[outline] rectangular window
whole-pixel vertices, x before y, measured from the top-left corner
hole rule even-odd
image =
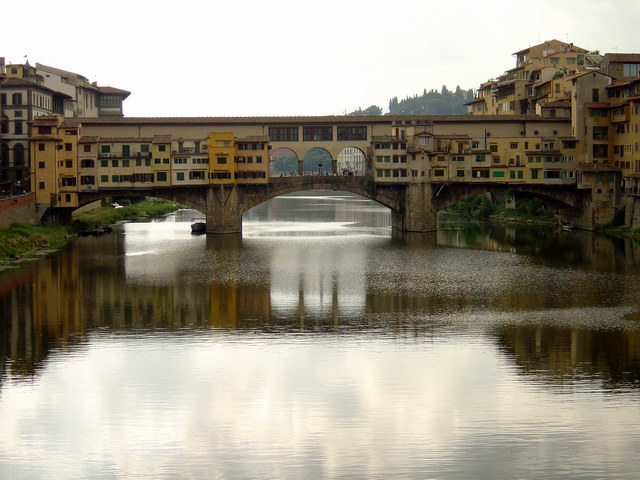
[[[41,190],[45,190],[45,183],[44,181],[40,181],[38,184],[38,188]]]
[[[73,147],[71,143],[65,143],[65,151],[72,151],[73,149]]]
[[[165,152],[166,150],[166,145],[162,144],[160,145],[158,145],[158,151],[161,152]]]
[[[119,161],[117,160],[112,160],[112,167],[114,167],[114,168],[119,166]]]
[[[227,162],[227,157],[217,157],[217,164],[226,164]]]
[[[333,141],[333,127],[303,127],[303,141]]]
[[[184,172],[177,172],[176,180],[177,179],[179,181],[183,181],[184,179]]]
[[[111,179],[113,183],[115,183],[119,182],[119,176],[117,175],[112,175]]]
[[[298,141],[298,127],[269,127],[269,141]]]
[[[101,153],[110,153],[110,145],[102,145],[101,148]]]
[[[83,145],[83,151],[86,153],[90,153],[91,151],[91,145],[87,144]]]
[[[156,172],[156,180],[159,181],[163,182],[167,180],[167,173],[165,172]]]
[[[108,183],[108,175],[101,175],[100,179],[101,183]]]
[[[23,133],[23,122],[17,121],[14,125],[14,133],[19,135]]]
[[[493,171],[492,173],[492,177],[495,178],[502,178],[505,176],[505,172],[503,171]]]
[[[122,162],[122,166],[125,167],[129,167],[130,161],[128,160],[123,160]]]
[[[13,93],[12,96],[12,105],[22,105],[22,94],[20,93]]]
[[[41,168],[45,168],[45,162],[43,161],[39,161],[38,163],[38,167]]]
[[[107,168],[108,166],[108,161],[106,160],[101,160],[101,162],[100,163],[102,168]]]
[[[603,140],[608,139],[608,127],[604,126],[594,126],[592,132],[592,138],[595,140]]]
[[[341,141],[348,140],[367,140],[367,126],[342,127],[338,126],[337,129],[337,140]]]
[[[39,143],[38,146],[38,150],[40,151],[44,151],[45,149],[45,144],[43,143]]]

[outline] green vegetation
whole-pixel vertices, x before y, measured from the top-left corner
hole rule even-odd
[[[149,200],[134,204],[127,200],[121,200],[121,204],[130,204],[117,209],[110,206],[101,207],[81,214],[73,222],[71,226],[51,226],[16,224],[7,229],[0,229],[0,264],[12,261],[39,250],[56,249],[64,247],[72,237],[82,230],[115,223],[124,220],[142,217],[151,217],[165,215],[182,207],[173,202],[164,200]]]
[[[118,200],[123,207],[117,209],[110,206],[105,206],[88,211],[81,214],[73,220],[73,227],[78,231],[99,226],[113,224],[119,221],[142,217],[154,217],[168,214],[182,207],[172,201],[162,200],[148,200],[133,204],[129,201],[125,200]]]
[[[473,90],[463,91],[459,85],[454,93],[450,91],[443,85],[441,91],[432,90],[427,93],[426,88],[421,96],[416,95],[412,98],[408,97],[401,101],[396,97],[392,98],[389,103],[389,110],[390,114],[437,114],[441,115],[458,114],[465,114],[466,110],[465,103],[473,98]]]
[[[0,263],[15,260],[33,251],[47,249],[57,249],[63,247],[67,242],[71,235],[75,233],[73,229],[69,227],[43,226],[30,225],[26,224],[13,224],[10,228],[0,230]]]
[[[348,114],[348,116],[377,116],[382,115],[382,108],[375,105],[370,106],[364,110],[360,107],[356,110]]]
[[[445,210],[444,215],[455,215],[467,218],[472,218],[484,220],[490,219],[509,220],[515,220],[525,222],[536,221],[534,222],[549,223],[555,221],[554,211],[538,198],[533,198],[518,201],[515,209],[508,208],[500,204],[494,203],[488,195],[479,195],[459,201]]]

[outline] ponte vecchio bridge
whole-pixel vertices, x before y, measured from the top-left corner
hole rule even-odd
[[[37,204],[47,204],[62,219],[68,211],[102,197],[126,195],[149,195],[173,200],[206,214],[207,233],[241,233],[243,212],[267,200],[286,193],[314,189],[330,189],[357,193],[391,208],[394,230],[421,232],[436,230],[437,212],[463,198],[485,192],[516,201],[523,196],[538,196],[554,207],[560,216],[581,228],[591,229],[609,222],[613,216],[617,196],[615,170],[580,164],[568,120],[530,116],[380,116],[368,117],[326,117],[174,118],[104,118],[62,119],[53,127],[44,119],[34,121],[32,160]],[[272,175],[268,167],[274,150],[288,148],[298,158],[298,171],[291,175]],[[345,148],[358,149],[367,161],[360,175],[343,175],[336,160]],[[302,172],[303,157],[312,149],[323,149],[331,158],[331,168],[327,165],[324,174]],[[58,146],[50,151],[43,142],[50,141]],[[56,166],[53,173],[45,166]]]

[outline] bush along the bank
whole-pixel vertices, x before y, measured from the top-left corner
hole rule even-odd
[[[487,220],[491,218],[504,219],[511,219],[526,222],[530,221],[549,222],[554,222],[554,211],[549,207],[539,198],[533,198],[525,200],[519,200],[515,208],[508,208],[503,205],[492,202],[488,195],[482,194],[462,200],[450,206],[446,209],[445,214],[454,215],[465,218]]]

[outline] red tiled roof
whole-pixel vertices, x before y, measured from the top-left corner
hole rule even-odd
[[[99,137],[99,141],[102,143],[151,143],[154,139],[150,137],[145,137],[141,138],[137,137]],[[171,140],[167,142],[158,142],[161,143],[170,143]],[[172,137],[170,136],[165,136],[171,139]]]
[[[97,88],[100,93],[108,95],[121,95],[124,99],[128,97],[131,93],[131,92],[113,87],[107,86],[98,86]]]
[[[610,106],[610,104],[605,102],[585,102],[585,107],[590,108],[609,108]]]
[[[158,135],[153,137],[152,142],[154,144],[162,144],[171,143],[172,139],[172,135]]]

